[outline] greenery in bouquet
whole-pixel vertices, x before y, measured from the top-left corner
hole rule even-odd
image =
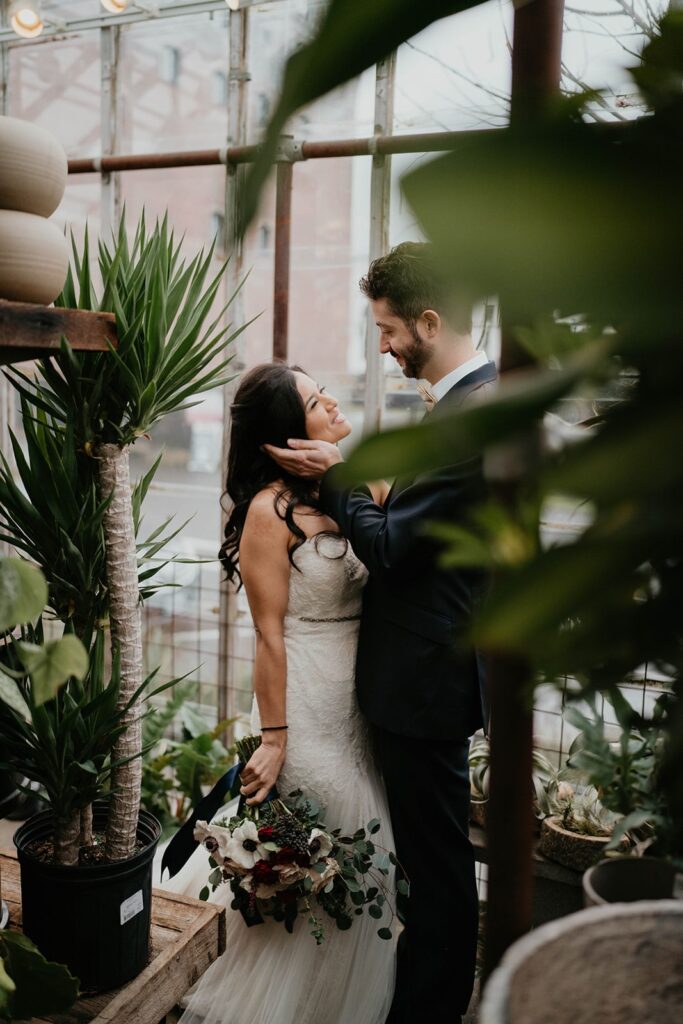
[[[322,817],[322,810],[316,801],[297,790],[283,800],[277,796],[259,807],[243,806],[233,817],[212,823],[198,822],[193,835],[210,853],[208,884],[199,895],[204,900],[222,884],[229,884],[233,893],[232,908],[241,912],[248,924],[258,924],[267,916],[282,923],[291,934],[298,916],[306,916],[317,945],[324,941],[323,913],[333,919],[340,930],[347,930],[367,910],[370,917],[379,922],[387,913],[390,919],[376,931],[381,939],[389,940],[395,912],[392,904],[393,886],[390,879],[392,866],[399,866],[394,853],[376,844],[372,838],[381,828],[380,820],[374,819],[350,835],[344,835],[339,828],[329,829]],[[260,743],[259,736],[236,742],[240,759],[245,763]],[[395,886],[402,895],[409,896],[409,882],[403,877]]]

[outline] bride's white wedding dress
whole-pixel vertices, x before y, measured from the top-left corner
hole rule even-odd
[[[282,797],[297,788],[321,800],[326,825],[350,833],[377,817],[383,825],[373,840],[386,849],[394,849],[384,788],[372,758],[367,728],[355,701],[354,673],[362,591],[368,572],[343,539],[328,534],[308,539],[293,555],[298,569],[291,569],[286,625],[288,738],[286,760],[277,785]],[[395,942],[378,938],[377,929],[389,922],[388,910],[379,922],[365,914],[354,917],[351,929],[339,932],[334,921],[322,913],[325,941],[318,947],[304,915],[297,919],[292,936],[274,920],[248,929],[239,913],[229,908],[232,896],[229,885],[221,885],[210,899],[227,907],[227,952],[212,965],[189,996],[180,1024],[383,1024],[390,1008],[394,982]],[[206,883],[209,870],[207,852],[200,848],[166,887],[195,897]],[[254,704],[252,730],[259,731],[258,710]]]

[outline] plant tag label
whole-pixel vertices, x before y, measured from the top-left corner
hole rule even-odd
[[[142,911],[144,906],[143,894],[142,890],[139,890],[120,904],[120,922],[122,926]]]

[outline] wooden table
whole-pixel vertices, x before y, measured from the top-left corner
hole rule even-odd
[[[226,913],[224,908],[189,897],[153,889],[151,938],[152,950],[149,964],[141,974],[123,987],[98,995],[79,999],[67,1013],[32,1019],[34,1024],[158,1024],[225,949],[226,943],[225,931]],[[21,922],[21,898],[19,868],[15,853],[9,850],[0,850],[0,868],[2,883],[2,896],[10,910],[10,927],[19,929]]]

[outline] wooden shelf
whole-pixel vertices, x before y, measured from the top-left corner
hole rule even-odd
[[[116,347],[118,343],[114,314],[5,301],[0,298],[0,365],[40,358],[59,350],[61,337],[65,336],[74,350],[83,351],[108,351],[107,341]]]
[[[215,960],[225,951],[226,941],[225,927],[226,913],[225,908],[189,897],[154,889],[152,903],[151,954],[149,964],[139,976],[121,988],[97,995],[79,999],[68,1012],[47,1017],[32,1018],[32,1024],[158,1024]],[[19,929],[21,924],[21,897],[19,864],[12,850],[0,851],[0,872],[2,880],[2,896],[10,909],[10,928]]]

